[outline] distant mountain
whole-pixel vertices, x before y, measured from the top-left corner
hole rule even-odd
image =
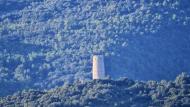
[[[23,9],[28,6],[32,4],[33,3],[41,2],[45,0],[1,0],[0,3],[0,14],[5,13],[6,14],[8,12],[12,12],[12,11],[16,12],[17,11]]]
[[[190,72],[190,58],[189,54],[190,48],[190,0],[150,0],[148,1],[138,0],[83,0],[2,0],[0,2],[0,88],[0,95],[2,96],[13,93],[18,90],[34,88],[35,89],[49,89],[79,80],[85,81],[91,79],[91,58],[93,54],[102,54],[105,56],[106,70],[109,75],[113,78],[126,77],[139,80],[150,80],[173,79],[181,72]]]
[[[33,90],[27,91],[18,92],[11,96],[3,97],[5,98],[0,98],[0,106],[5,107],[17,106],[22,107],[26,106],[33,107],[39,106],[46,107],[127,107],[125,106],[132,107],[149,107],[147,106],[156,107],[190,107],[190,76],[183,73],[177,77],[175,81],[167,81],[163,80],[160,82],[153,81],[143,82],[135,81],[125,78],[116,81],[112,80],[97,80],[81,83],[77,82],[72,85],[65,85],[64,87],[60,87],[46,92]]]

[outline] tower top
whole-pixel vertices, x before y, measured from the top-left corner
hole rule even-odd
[[[104,58],[104,56],[100,54],[97,54],[93,55],[93,58]]]

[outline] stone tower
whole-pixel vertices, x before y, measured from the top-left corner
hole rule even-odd
[[[94,55],[93,58],[93,63],[92,74],[92,78],[95,79],[105,79],[106,76],[105,71],[104,63],[104,59],[103,55]]]

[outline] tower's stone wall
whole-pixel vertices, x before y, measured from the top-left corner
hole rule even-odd
[[[105,70],[104,63],[104,59],[103,55],[94,55],[93,58],[93,66],[92,75],[93,79],[105,79]]]

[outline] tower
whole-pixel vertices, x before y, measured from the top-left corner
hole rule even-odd
[[[93,63],[92,74],[92,78],[95,79],[105,79],[106,76],[105,75],[104,58],[103,55],[94,55],[93,58]]]

